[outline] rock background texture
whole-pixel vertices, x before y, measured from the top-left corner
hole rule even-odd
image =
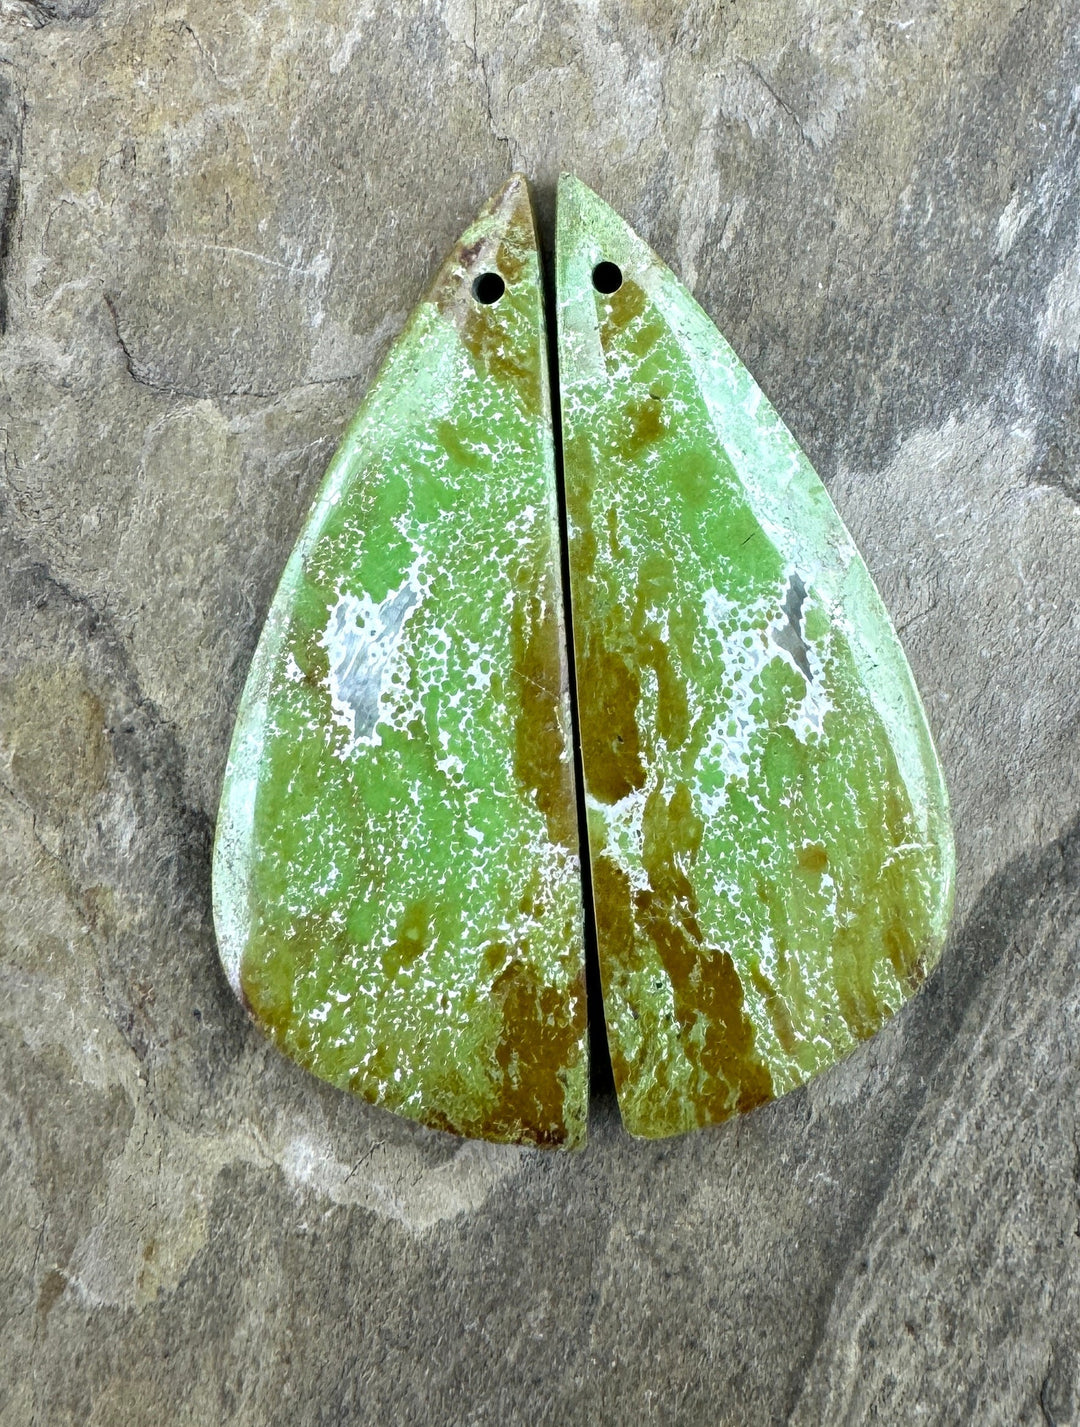
[[[0,0],[0,962],[0,1421],[4,1424],[617,1424],[1080,1423],[1080,17],[1070,0],[580,0],[307,0]],[[883,1034],[813,1085],[720,1130],[654,1145],[631,1142],[601,1081],[586,1152],[562,1157],[454,1142],[348,1100],[284,1061],[247,1022],[219,972],[209,908],[209,849],[232,717],[272,589],[342,426],[443,254],[512,167],[529,172],[549,231],[558,169],[572,169],[620,210],[684,278],[760,381],[827,482],[893,613],[924,695],[952,792],[960,868],[955,931],[937,974]]]

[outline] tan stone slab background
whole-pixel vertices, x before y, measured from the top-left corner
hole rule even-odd
[[[0,345],[0,1416],[2,1424],[621,1424],[1080,1424],[1080,955],[1080,15],[1071,0],[580,0],[405,0],[0,0],[0,277],[6,329]],[[681,274],[762,383],[829,485],[894,613],[928,705],[952,791],[961,870],[955,932],[938,973],[885,1033],[810,1088],[716,1132],[650,1146],[626,1138],[608,1092],[596,1096],[590,1148],[578,1158],[491,1149],[423,1132],[327,1090],[268,1049],[234,1003],[217,965],[209,908],[209,847],[233,712],[273,585],[342,426],[443,253],[512,166],[529,172],[549,228],[557,171],[571,168],[612,202]]]

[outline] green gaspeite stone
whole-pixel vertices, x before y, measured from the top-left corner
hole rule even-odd
[[[283,1050],[322,1078],[431,1126],[513,1143],[574,1146],[585,1142],[587,1051],[580,884],[542,286],[527,184],[516,175],[462,239],[392,350],[332,463],[268,614],[238,715],[215,842],[214,901],[222,960],[238,996]],[[622,1117],[633,1134],[661,1136],[720,1121],[801,1083],[873,1033],[921,981],[941,950],[951,902],[953,854],[945,788],[914,682],[879,596],[817,476],[751,377],[682,285],[616,215],[576,179],[560,183],[557,237],[558,346],[579,722],[603,1007]]]
[[[221,955],[231,983],[258,1022],[285,1052],[324,1079],[428,1125],[510,1142],[573,1145],[584,1141],[587,1100],[587,1052],[580,879],[572,769],[545,329],[537,247],[526,183],[517,175],[466,233],[394,346],[335,457],[273,601],[244,692],[227,771],[215,847],[214,903]],[[477,300],[472,284],[483,273],[500,274],[506,290],[493,304]]]
[[[607,1033],[623,1121],[634,1134],[659,1137],[722,1120],[801,1083],[872,1034],[918,986],[942,947],[951,902],[953,850],[945,787],[916,687],[879,595],[819,479],[761,391],[685,288],[614,212],[578,181],[564,176],[558,197],[557,274],[559,365],[575,654],[589,842]]]

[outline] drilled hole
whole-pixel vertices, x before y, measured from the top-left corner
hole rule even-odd
[[[614,293],[621,287],[623,280],[623,273],[617,264],[604,260],[599,263],[593,268],[592,278],[593,284],[598,292],[607,295]]]
[[[506,285],[502,277],[496,272],[489,271],[481,274],[474,281],[472,291],[477,301],[485,305],[491,305],[497,302],[504,294]]]

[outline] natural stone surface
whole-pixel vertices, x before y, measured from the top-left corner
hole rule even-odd
[[[1072,5],[1001,0],[661,4],[161,5],[48,6],[4,4],[0,152],[4,162],[3,531],[0,535],[0,1022],[0,1420],[7,1423],[861,1423],[1075,1423],[1080,1415],[1077,1134],[1080,901],[1080,461],[1078,359],[1080,25]],[[558,170],[578,172],[677,270],[756,377],[827,485],[893,615],[924,698],[949,783],[959,859],[954,934],[926,987],[873,1041],[810,1086],[717,1130],[651,1146],[629,1140],[602,1091],[582,1156],[464,1145],[361,1105],[292,1066],[249,1025],[219,970],[209,911],[210,835],[239,691],[275,584],[339,437],[383,354],[461,230],[514,166],[532,174],[549,232]]]
[[[541,262],[526,179],[516,174],[463,235],[388,355],[333,459],[274,596],[240,702],[217,822],[213,866],[214,920],[223,966],[236,995],[282,1050],[323,1079],[431,1127],[505,1143],[578,1146],[586,1138],[588,1057],[582,900]]]
[[[720,1122],[799,1086],[871,1036],[923,982],[941,952],[952,903],[954,851],[943,777],[913,678],[878,594],[815,472],[754,380],[677,278],[607,204],[569,174],[559,182],[556,251],[560,398],[581,751],[605,1026],[622,1121],[635,1135],[660,1136]]]

